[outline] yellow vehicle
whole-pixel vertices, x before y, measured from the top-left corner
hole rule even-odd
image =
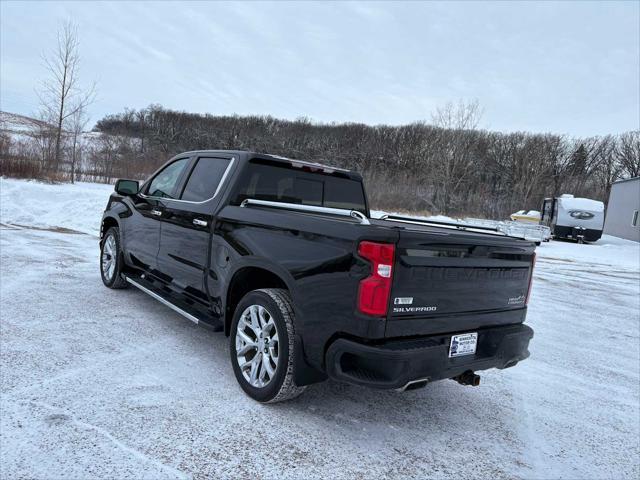
[[[527,223],[540,224],[541,215],[539,211],[533,210],[521,210],[517,212],[510,215],[510,219],[513,221]]]

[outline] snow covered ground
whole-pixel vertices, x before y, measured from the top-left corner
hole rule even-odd
[[[98,236],[101,218],[109,196],[113,191],[112,185],[94,183],[58,184],[49,184],[33,181],[29,181],[0,178],[0,216],[2,223],[17,225],[33,226],[43,228],[60,227]]]
[[[113,291],[102,287],[98,270],[97,234],[100,216],[112,187],[92,184],[57,185],[2,179],[0,183],[0,478],[327,478],[415,477],[420,478],[638,478],[640,471],[640,245],[607,236],[594,245],[553,242],[539,246],[533,293],[527,321],[535,330],[530,359],[509,370],[483,372],[480,388],[464,387],[447,380],[420,390],[404,393],[369,390],[330,381],[310,387],[302,397],[285,404],[263,406],[248,399],[237,385],[230,367],[225,336],[196,326],[137,290]]]

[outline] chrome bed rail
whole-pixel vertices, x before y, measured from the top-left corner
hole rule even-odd
[[[352,218],[358,220],[361,225],[370,225],[369,219],[359,211],[355,210],[333,208],[289,203],[283,202],[278,202],[254,199],[245,199],[240,206],[243,207],[258,206],[313,213],[327,214]]]
[[[483,233],[501,236],[507,236],[537,242],[541,242],[550,239],[550,231],[548,227],[541,225],[528,225],[523,223],[511,221],[500,221],[470,218],[466,218],[459,221],[446,221],[422,219],[386,214],[379,219],[411,224],[441,227],[473,232]]]
[[[492,227],[468,224],[453,221],[449,222],[434,220],[421,219],[394,215],[385,214],[380,217],[381,220],[385,220],[418,225],[432,226],[482,233],[486,233],[501,236],[505,236],[505,234],[496,228]]]

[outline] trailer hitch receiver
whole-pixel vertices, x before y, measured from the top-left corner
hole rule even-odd
[[[453,379],[462,385],[479,386],[480,382],[480,376],[476,374],[470,370],[468,370],[453,378]]]

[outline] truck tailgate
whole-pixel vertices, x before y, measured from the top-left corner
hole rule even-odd
[[[412,335],[452,332],[498,325],[523,322],[535,248],[533,243],[509,238],[477,233],[455,231],[445,233],[416,228],[401,229],[397,246],[389,313],[386,332],[387,336]]]

